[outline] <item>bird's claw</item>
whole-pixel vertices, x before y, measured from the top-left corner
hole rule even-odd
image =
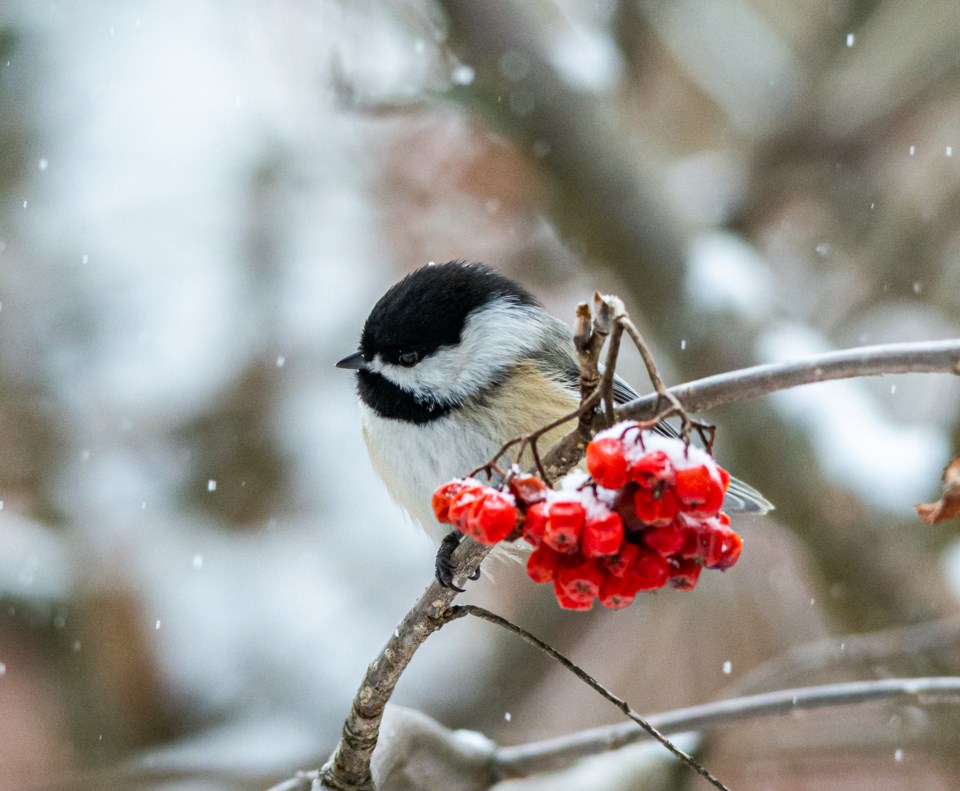
[[[454,590],[458,592],[464,592],[464,589],[454,584],[453,580],[455,568],[452,559],[453,553],[461,541],[462,535],[457,531],[451,531],[442,541],[436,555],[435,564],[435,575],[437,580],[442,587]],[[479,570],[474,574],[479,574]],[[475,575],[470,578],[475,579]]]

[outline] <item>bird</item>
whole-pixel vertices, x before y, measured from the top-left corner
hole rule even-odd
[[[436,521],[431,504],[431,494],[441,484],[486,464],[509,439],[530,433],[578,409],[580,371],[570,327],[546,311],[541,303],[522,285],[485,264],[456,260],[419,267],[391,286],[375,304],[363,324],[357,351],[336,362],[338,368],[355,371],[362,433],[373,467],[394,500],[439,546],[435,573],[442,586],[453,587],[450,557],[462,536]],[[773,507],[757,490],[733,478],[723,504],[726,511],[764,514]],[[620,405],[640,396],[618,376],[613,387],[614,401]],[[563,424],[541,438],[546,449],[572,428]],[[677,435],[671,425],[662,422],[657,429],[666,434]]]

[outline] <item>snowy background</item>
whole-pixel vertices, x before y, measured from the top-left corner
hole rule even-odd
[[[811,3],[806,9],[785,0],[641,2],[224,2],[0,3],[0,788],[257,789],[325,760],[364,668],[431,577],[433,549],[390,503],[365,459],[350,376],[332,364],[353,350],[367,310],[393,280],[429,260],[481,259],[524,281],[561,317],[597,289],[619,292],[656,346],[670,382],[846,346],[960,336],[960,11],[951,0]],[[694,592],[653,595],[624,613],[566,614],[507,565],[467,594],[548,637],[644,712],[713,700],[744,672],[802,642],[953,614],[960,591],[960,555],[949,530],[920,527],[911,506],[936,496],[940,471],[960,443],[960,386],[945,376],[825,384],[718,411],[720,458],[779,506],[774,519],[744,521],[745,561]],[[706,763],[738,789],[827,787],[839,774],[874,788],[950,787],[953,719],[877,709],[727,730],[707,747]],[[618,719],[607,705],[493,627],[459,622],[429,641],[403,679],[396,701],[509,744]],[[956,672],[956,649],[888,665],[842,667],[803,682],[915,672]],[[641,383],[636,359],[624,369]]]

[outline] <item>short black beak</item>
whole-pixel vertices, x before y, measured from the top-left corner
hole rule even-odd
[[[365,368],[365,361],[361,352],[357,352],[342,359],[336,363],[336,368],[355,370],[359,370]]]

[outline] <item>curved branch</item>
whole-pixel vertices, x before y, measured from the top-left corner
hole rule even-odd
[[[814,383],[847,378],[913,373],[947,373],[960,376],[960,338],[939,341],[879,345],[835,351],[791,362],[767,364],[704,378],[669,390],[690,411],[705,411],[720,405],[729,404],[760,397],[781,390]],[[641,419],[651,416],[657,396],[651,395],[630,402],[621,407],[619,415],[624,418]]]
[[[379,731],[385,708],[402,674],[416,651],[431,634],[443,625],[443,615],[459,591],[432,582],[400,623],[377,657],[369,666],[344,724],[340,741],[331,759],[319,772],[320,787],[348,791],[371,791],[375,788],[370,761],[379,736]],[[456,569],[453,582],[460,587],[492,549],[465,538],[455,553]]]
[[[794,387],[838,379],[912,373],[940,373],[960,375],[960,339],[937,341],[869,346],[831,352],[792,362],[761,365],[704,378],[667,389],[690,412],[701,412],[722,405],[740,402]],[[583,451],[576,435],[572,433],[562,439],[543,459],[544,466],[553,479],[560,477],[579,462]],[[659,399],[655,393],[634,400],[620,407],[616,414],[619,419],[648,420],[656,414]]]
[[[785,715],[800,710],[859,704],[874,701],[890,701],[920,705],[939,703],[960,703],[960,677],[932,677],[909,679],[892,679],[834,684],[785,690],[719,701],[672,711],[647,717],[647,722],[663,733],[675,733],[708,728],[749,719]],[[494,753],[494,764],[498,778],[518,777],[559,768],[579,758],[600,753],[651,738],[634,723],[620,723],[615,725],[590,729],[558,738],[498,749]]]

